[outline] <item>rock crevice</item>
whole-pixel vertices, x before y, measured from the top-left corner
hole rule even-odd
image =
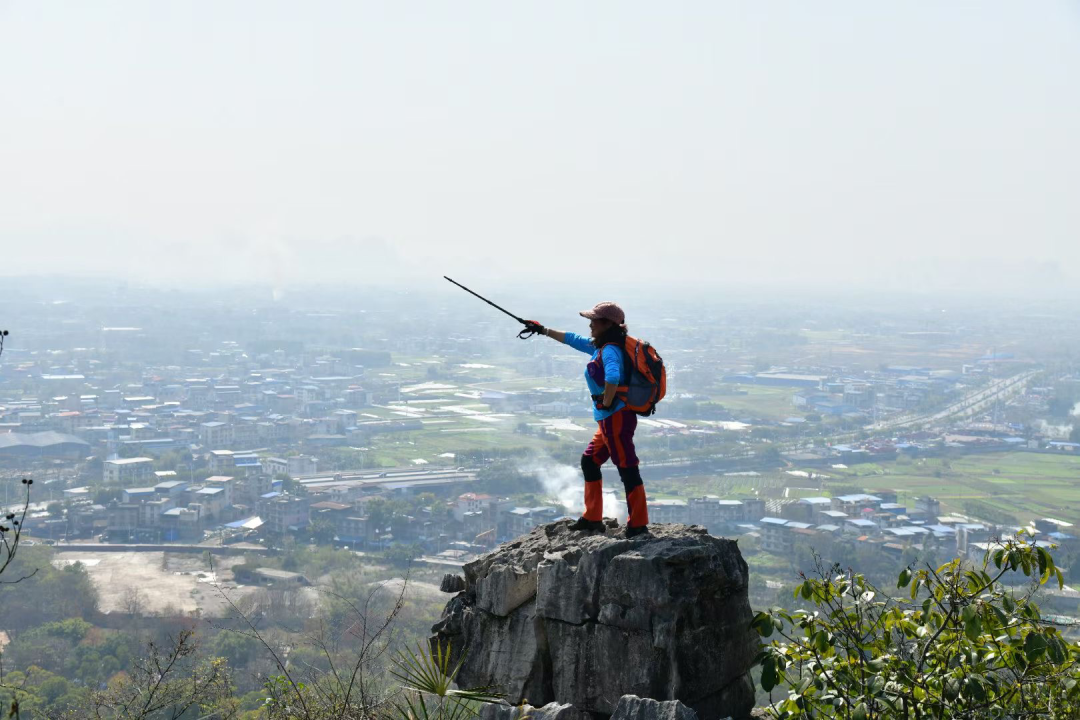
[[[747,598],[748,569],[734,541],[713,537],[697,526],[657,525],[650,534],[627,540],[620,531],[605,535],[571,532],[566,520],[542,526],[465,566],[463,589],[449,601],[431,639],[450,644],[455,656],[468,649],[457,679],[462,686],[497,685],[511,704],[526,702],[536,707],[559,702],[596,715],[610,716],[624,694],[665,701],[680,700],[704,719],[748,716],[755,696],[747,674],[760,642],[749,626],[752,615]],[[447,588],[460,588],[462,583],[447,582]]]

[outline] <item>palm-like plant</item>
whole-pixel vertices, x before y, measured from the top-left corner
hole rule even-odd
[[[403,683],[404,701],[397,706],[404,720],[463,720],[477,715],[478,703],[495,702],[503,698],[503,694],[495,692],[495,686],[486,686],[468,689],[456,689],[452,687],[467,655],[467,650],[452,668],[450,643],[444,650],[440,642],[436,641],[434,648],[418,644],[416,653],[406,648],[393,659],[395,667],[390,672]]]

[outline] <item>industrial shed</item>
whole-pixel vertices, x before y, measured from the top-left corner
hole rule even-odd
[[[42,458],[61,458],[74,459],[87,456],[91,451],[90,444],[73,435],[50,431],[34,433],[12,433],[0,434],[0,457],[33,459]]]

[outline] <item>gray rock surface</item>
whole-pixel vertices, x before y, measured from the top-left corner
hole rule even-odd
[[[591,720],[590,716],[568,704],[561,704],[553,702],[538,708],[526,704],[518,706],[501,703],[496,704],[492,703],[484,704],[478,713],[480,720],[518,720],[524,717],[530,720]]]
[[[453,574],[445,574],[442,579],[440,585],[440,591],[448,593],[456,593],[465,590],[465,579],[459,575]]]
[[[652,525],[650,534],[627,540],[623,530],[611,530],[605,535],[569,531],[569,520],[543,525],[465,566],[464,590],[450,600],[434,629],[434,639],[450,643],[456,660],[465,647],[469,652],[456,679],[461,687],[497,685],[511,704],[569,704],[581,712],[612,716],[623,696],[681,701],[702,720],[748,717],[755,698],[748,671],[761,643],[749,626],[752,616],[747,597],[748,569],[734,541],[713,537],[697,526]],[[670,715],[670,719],[689,720],[681,715]]]
[[[693,710],[677,700],[661,701],[649,698],[642,698],[632,695],[624,695],[620,699],[610,720],[698,720],[697,715]]]

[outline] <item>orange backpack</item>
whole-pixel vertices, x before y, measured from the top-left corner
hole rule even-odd
[[[618,387],[618,396],[622,398],[628,409],[644,417],[655,413],[656,405],[666,395],[666,370],[662,358],[649,342],[627,336],[622,347],[625,359],[623,377],[627,384]],[[618,347],[618,343],[609,343]]]

